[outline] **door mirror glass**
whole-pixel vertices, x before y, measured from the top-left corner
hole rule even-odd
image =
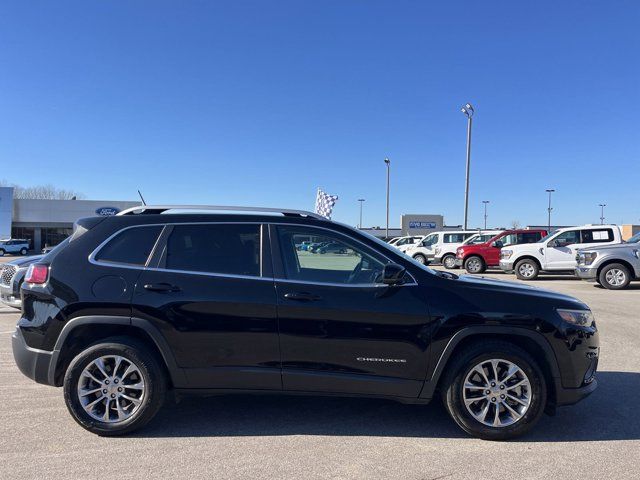
[[[406,269],[402,266],[394,263],[390,263],[385,265],[383,269],[382,276],[382,283],[389,285],[396,285],[402,283]]]
[[[502,241],[501,240],[497,240],[493,242],[492,246],[498,248],[502,248],[504,245]]]

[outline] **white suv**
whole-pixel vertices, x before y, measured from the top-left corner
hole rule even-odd
[[[443,231],[430,234],[404,252],[420,263],[426,264],[433,260],[440,262],[447,268],[455,268],[455,253],[457,248],[465,241],[479,233],[476,231]]]
[[[402,252],[406,252],[405,251],[423,238],[423,236],[405,236],[403,237],[399,237],[395,238],[388,242],[392,246],[396,248]]]
[[[541,239],[536,243],[515,245],[501,249],[500,260],[500,268],[506,272],[514,271],[517,277],[522,280],[531,280],[536,278],[540,271],[572,273],[577,265],[576,257],[578,249],[604,245],[622,243],[619,227],[615,225],[585,225],[578,227],[570,227],[559,230],[552,235]]]

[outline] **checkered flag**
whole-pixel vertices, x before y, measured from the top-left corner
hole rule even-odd
[[[315,207],[315,213],[316,213],[330,220],[333,207],[338,199],[338,195],[330,195],[324,192],[322,189],[318,188]]]

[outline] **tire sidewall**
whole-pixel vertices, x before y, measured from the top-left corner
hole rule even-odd
[[[426,258],[425,256],[421,254],[418,254],[413,257],[413,258],[419,263],[426,265]]]
[[[74,420],[84,428],[96,434],[105,436],[126,434],[141,427],[153,418],[163,403],[166,389],[166,381],[163,377],[163,372],[155,358],[141,345],[117,342],[106,342],[91,346],[76,356],[70,364],[65,374],[63,387],[65,403]],[[141,374],[147,387],[143,403],[132,417],[116,424],[111,424],[98,421],[84,411],[77,394],[77,386],[83,369],[91,362],[97,358],[106,355],[118,355],[126,358],[135,363]]]
[[[447,262],[449,259],[453,259],[453,262],[455,262],[455,256],[450,254],[446,254],[448,255],[443,256],[441,260],[441,264],[446,268],[449,269],[455,269],[455,263],[452,263],[451,266],[447,266]]]
[[[629,284],[631,280],[629,270],[624,265],[620,264],[610,264],[602,269],[598,277],[600,285],[607,289],[614,290],[620,290],[626,288]],[[621,285],[612,285],[607,282],[606,277],[606,273],[614,268],[623,271],[625,275],[625,282]]]
[[[480,354],[481,349],[477,349],[474,354],[466,356],[458,365],[456,371],[450,378],[450,382],[445,392],[445,401],[447,409],[454,420],[463,430],[472,435],[486,440],[504,440],[521,436],[530,430],[543,414],[547,397],[547,389],[543,374],[533,359],[526,353],[514,347],[507,349],[510,351],[488,351]],[[532,391],[532,397],[530,405],[524,416],[514,424],[506,427],[489,427],[477,421],[466,409],[463,399],[463,384],[469,370],[479,363],[494,358],[498,358],[512,362],[519,366],[525,373],[530,380]]]
[[[476,255],[474,255],[467,258],[464,263],[466,271],[471,274],[478,274],[483,273],[486,267],[485,266],[484,260],[480,257]],[[480,262],[480,265],[477,271],[471,271],[469,268],[468,264],[469,264],[471,260],[476,260]]]
[[[515,266],[515,273],[517,278],[521,280],[532,280],[536,279],[539,273],[539,268],[537,264],[534,260],[524,259],[517,262]],[[532,276],[528,277],[521,275],[519,271],[520,267],[526,263],[532,265],[534,272]]]

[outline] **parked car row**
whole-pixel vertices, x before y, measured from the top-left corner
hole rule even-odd
[[[608,289],[625,289],[631,281],[640,280],[640,233],[623,243],[620,229],[615,225],[585,225],[560,229],[549,236],[546,229],[526,229],[476,232],[464,231],[447,231],[437,232],[424,236],[404,252],[419,263],[427,264],[432,261],[439,262],[448,269],[464,267],[468,273],[475,274],[484,273],[489,267],[497,267],[506,272],[513,272],[521,280],[535,280],[541,272],[560,274],[570,274],[599,284]]]
[[[16,308],[21,308],[20,289],[24,280],[26,272],[31,264],[36,262],[41,259],[44,255],[37,255],[35,256],[23,257],[4,264],[0,264],[0,301],[4,304]]]

